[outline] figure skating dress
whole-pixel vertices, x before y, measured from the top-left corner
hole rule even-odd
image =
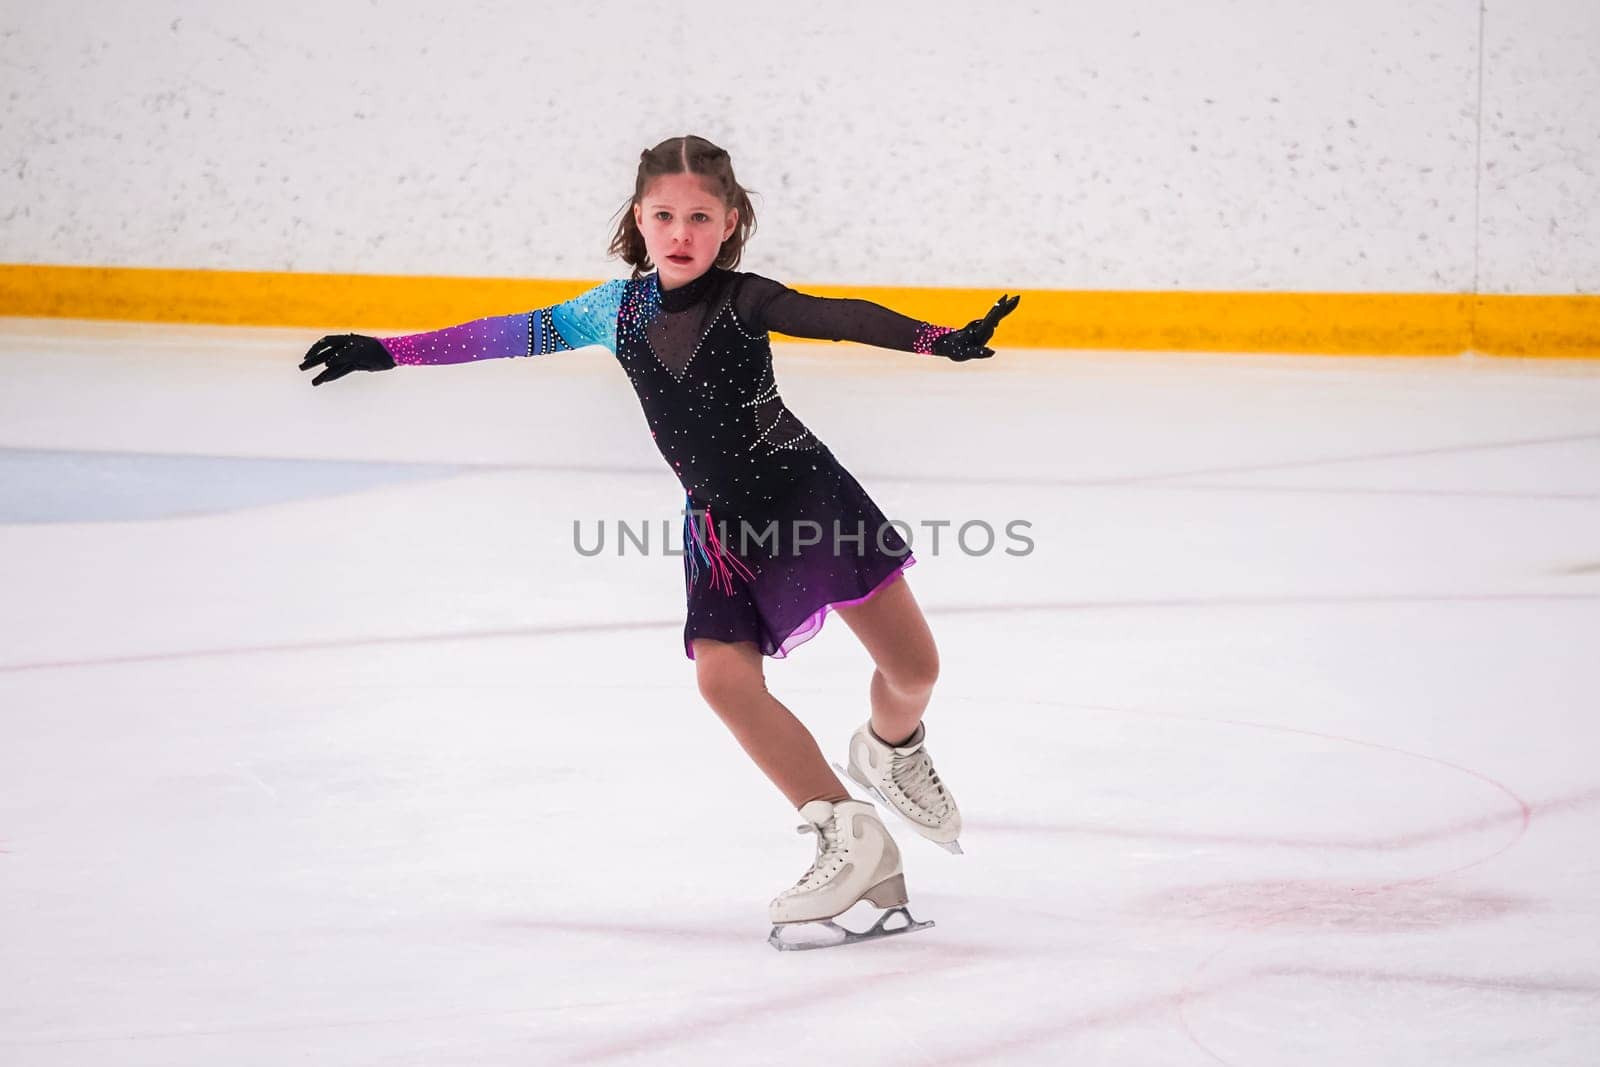
[[[397,364],[444,364],[601,346],[612,352],[632,384],[657,447],[685,490],[684,567],[687,608],[683,644],[692,660],[694,638],[754,642],[763,655],[779,658],[817,633],[830,609],[864,602],[916,562],[905,539],[835,456],[786,406],[776,390],[768,330],[812,339],[849,340],[901,351],[928,353],[933,340],[950,330],[915,320],[868,301],[810,297],[759,275],[714,268],[683,287],[662,291],[656,273],[604,283],[565,303],[521,314],[488,318],[428,333],[381,340]]]

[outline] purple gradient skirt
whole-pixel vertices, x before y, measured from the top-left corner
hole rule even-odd
[[[916,562],[905,540],[851,474],[826,450],[818,456],[817,469],[801,478],[783,498],[755,515],[732,517],[705,511],[685,517],[684,562],[687,602],[684,642],[687,657],[694,660],[694,638],[754,642],[765,657],[781,658],[819,632],[830,609],[862,603],[886,587]]]

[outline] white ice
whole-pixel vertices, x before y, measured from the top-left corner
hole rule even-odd
[[[682,559],[659,551],[663,521],[676,533],[681,491],[653,449],[625,375],[603,351],[354,377],[312,390],[295,364],[319,330],[252,330],[0,319],[0,1062],[19,1065],[546,1064],[1600,1064],[1600,363],[1003,351],[968,365],[849,346],[780,346],[783,395],[891,515],[916,527],[919,563],[907,576],[939,640],[943,673],[928,715],[931,751],[968,817],[962,857],[900,832],[914,914],[937,927],[907,937],[823,952],[778,954],[767,946],[766,902],[809,865],[814,841],[701,700],[682,648]],[[871,660],[837,617],[767,677],[833,757],[866,713]],[[651,523],[653,553],[583,557],[573,549],[573,521]],[[992,554],[965,555],[945,528],[936,554],[921,523],[981,519],[1003,532]],[[1008,521],[1031,522],[1032,554],[1005,555]]]

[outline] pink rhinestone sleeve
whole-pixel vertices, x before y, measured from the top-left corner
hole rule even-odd
[[[913,352],[921,354],[932,354],[932,343],[940,337],[956,331],[950,328],[924,323],[917,330],[913,345]]]

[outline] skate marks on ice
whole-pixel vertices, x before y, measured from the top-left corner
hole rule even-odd
[[[700,927],[643,922],[605,921],[582,919],[536,919],[506,918],[493,923],[494,927],[540,934],[661,941],[685,946],[696,943],[711,946],[735,947],[750,944],[753,940],[750,934],[731,924]]]
[[[931,928],[936,925],[932,920],[918,921],[909,913],[909,904],[881,910],[862,900],[841,915],[826,920],[772,925],[767,943],[782,951],[797,951],[838,946],[885,938]],[[693,927],[650,923],[604,922],[581,920],[531,920],[509,919],[496,924],[506,928],[543,933],[603,937],[622,937],[682,944],[698,943],[709,946],[736,947],[753,945],[756,939],[748,929],[732,925]],[[973,954],[956,949],[965,958]]]
[[[0,663],[0,675],[43,671],[336,650],[512,639],[573,637],[674,630],[682,628],[682,619],[637,619],[543,624],[421,633],[361,636],[305,642],[292,641],[197,648],[72,659]],[[1345,595],[1300,594],[1264,597],[1214,597],[1046,602],[971,603],[927,606],[928,614],[942,617],[1004,615],[1029,612],[1075,614],[1115,611],[1138,611],[1263,609],[1470,604],[1529,604],[1600,603],[1600,593],[1497,593],[1475,594],[1409,593]]]
[[[980,823],[985,833],[1074,837],[1100,837],[1131,841],[1192,846],[1219,846],[1276,850],[1326,850],[1365,853],[1400,852],[1522,822],[1522,811],[1503,808],[1487,813],[1465,816],[1433,827],[1384,835],[1353,835],[1345,837],[1167,830],[1087,821],[1050,823],[987,819]],[[1557,796],[1544,801],[1529,801],[1529,818],[1580,810],[1600,804],[1600,787]]]
[[[1384,775],[1402,789],[1418,772],[1405,766],[1419,762],[1440,776],[1440,782],[1475,783],[1472,789],[1497,795],[1493,810],[1460,815],[1430,828],[1376,835],[1201,831],[1106,825],[1104,821],[1057,823],[984,820],[980,825],[988,833],[1087,835],[1180,843],[1285,849],[1332,850],[1376,854],[1411,851],[1473,835],[1496,832],[1504,835],[1502,844],[1486,856],[1431,877],[1453,874],[1485,863],[1513,847],[1527,831],[1536,807],[1502,782],[1482,772],[1425,753],[1353,737],[1262,722],[1171,712],[1139,707],[1057,701],[1021,696],[1006,696],[1006,703],[1044,707],[1089,718],[1078,725],[1080,735],[1091,729],[1093,719],[1143,718],[1168,722],[1170,731],[1247,731],[1281,739],[1287,744],[1319,744],[1331,752],[1354,749],[1353,757],[1364,751],[1375,759],[1394,762],[1397,769]],[[1600,798],[1600,790],[1589,790],[1543,804],[1542,810],[1551,812],[1586,806]],[[1208,760],[1222,760],[1236,744],[1216,745]],[[991,696],[958,698],[980,706],[991,706],[999,697]],[[1310,784],[1302,781],[1298,800],[1303,806],[1310,798]],[[1257,756],[1245,753],[1237,769],[1246,771]],[[1196,748],[1205,742],[1187,742]]]
[[[1177,887],[1146,898],[1152,912],[1168,919],[1218,924],[1231,930],[1251,926],[1266,918],[1276,926],[1368,934],[1388,934],[1432,931],[1469,923],[1490,921],[1535,910],[1535,902],[1523,896],[1451,890],[1429,884],[1403,883],[1388,887],[1320,880],[1274,880]]]
[[[1214,719],[1215,724],[1264,731],[1279,735],[1312,738],[1423,762],[1469,777],[1503,795],[1515,813],[1510,834],[1497,844],[1479,845],[1479,855],[1461,858],[1446,868],[1410,877],[1346,888],[1347,897],[1403,899],[1404,893],[1421,893],[1437,906],[1441,891],[1432,883],[1491,863],[1513,849],[1526,836],[1532,817],[1532,806],[1506,784],[1484,773],[1428,754],[1381,743],[1305,729],[1229,719]],[[1190,1010],[1206,974],[1223,957],[1243,949],[1247,937],[1300,918],[1317,921],[1304,913],[1320,899],[1314,895],[1279,897],[1265,914],[1246,912],[1246,917],[1232,926],[1228,940],[1196,965],[1177,1001],[1177,1015],[1185,1034],[1194,1045],[1218,1063],[1232,1063],[1201,1036]],[[1185,718],[1171,713],[1125,708],[1120,712],[1170,719]],[[1489,915],[1515,908],[1515,902],[1490,902]]]
[[[1205,984],[1095,1004],[1079,1004],[1042,1025],[1014,1028],[968,1044],[950,1043],[937,1056],[916,1059],[918,1067],[974,1067],[1011,1061],[1034,1062],[1043,1050],[1061,1046],[1092,1033],[1135,1025],[1157,1026],[1160,1019],[1186,1004],[1213,1003],[1287,982],[1275,1010],[1279,1027],[1312,1036],[1329,1024],[1324,1004],[1306,996],[1306,982],[1351,986],[1354,998],[1371,997],[1375,988],[1382,987],[1384,997],[1395,998],[1437,991],[1466,996],[1481,995],[1485,1011],[1505,1011],[1504,996],[1519,997],[1512,1009],[1525,1009],[1542,998],[1556,998],[1564,1005],[1578,1005],[1600,997],[1600,980],[1555,979],[1542,975],[1484,977],[1404,970],[1263,966],[1231,973]],[[1422,1054],[1412,1061],[1396,1057],[1392,1047],[1369,1058],[1342,1057],[1327,1051],[1306,1061],[1295,1055],[1291,1062],[1340,1063],[1449,1062],[1450,1057]],[[1258,1046],[1241,1063],[1273,1064],[1274,1055]],[[1219,1055],[1185,1035],[1208,1055],[1210,1062],[1233,1063]],[[1299,1014],[1293,1020],[1283,1017],[1285,1006]],[[1172,1062],[1195,1062],[1189,1056]]]
[[[1469,999],[1498,992],[1560,998],[1591,997],[1600,987],[1596,976],[1411,974],[1383,969],[1272,965],[1266,961],[1213,974],[1220,959],[1252,947],[1254,936],[1274,927],[1325,933],[1422,934],[1466,923],[1487,922],[1537,909],[1530,900],[1510,894],[1453,890],[1438,884],[1445,878],[1491,864],[1522,842],[1534,814],[1556,814],[1590,806],[1600,798],[1600,790],[1588,789],[1534,805],[1503,782],[1480,771],[1421,752],[1347,736],[1236,719],[1013,697],[1017,702],[1111,718],[1136,717],[1164,720],[1179,728],[1243,730],[1367,752],[1382,764],[1399,761],[1387,775],[1415,782],[1416,771],[1404,771],[1404,764],[1422,763],[1463,785],[1457,805],[1470,803],[1474,789],[1497,794],[1498,804],[1421,830],[1359,837],[1202,832],[1152,827],[1119,829],[1091,821],[1068,825],[977,822],[972,829],[999,834],[1132,837],[1191,847],[1214,845],[1354,853],[1345,873],[1357,875],[1357,881],[1289,880],[1169,888],[1144,902],[1159,917],[1219,922],[1226,940],[1200,960],[1177,992],[1008,1035],[1000,1044],[952,1052],[937,1063],[983,1062],[1001,1049],[1034,1052],[1086,1030],[1127,1021],[1129,1015],[1171,1008],[1189,1042],[1215,1062],[1226,1063],[1225,1045],[1199,1031],[1192,1009],[1198,1004],[1271,996],[1273,986],[1289,990],[1281,996],[1305,999],[1304,982],[1384,984],[1413,992],[1420,1016],[1438,1011],[1437,1002],[1426,1002],[1426,989],[1446,990]],[[1411,871],[1372,870],[1368,881],[1359,881],[1364,863],[1392,864],[1391,855],[1410,861]],[[994,693],[982,697],[992,707]]]
[[[183,662],[244,656],[273,655],[421,645],[425,646],[461,642],[611,634],[681,628],[682,621],[658,620],[609,621],[550,624],[427,633],[363,636],[296,642],[269,643],[95,657],[86,659],[42,661],[0,664],[0,675],[80,668]]]
[[[775,1027],[799,1025],[813,1013],[834,1004],[858,1006],[863,987],[882,993],[909,992],[937,976],[961,973],[975,966],[997,966],[1015,958],[1013,949],[998,945],[920,938],[855,953],[810,953],[791,960],[770,955],[746,925],[730,921],[705,925],[583,918],[533,919],[506,917],[492,924],[495,929],[526,932],[536,936],[572,936],[600,946],[615,940],[642,954],[640,963],[662,964],[681,977],[696,975],[709,963],[721,980],[712,988],[690,984],[670,992],[658,989],[642,999],[680,1005],[678,1009],[626,1014],[609,1027],[610,1035],[600,1041],[579,1039],[547,1062],[594,1064],[648,1057],[644,1062],[719,1062],[712,1053],[690,1060],[690,1049],[732,1040],[729,1036],[746,1030],[769,1035]],[[607,1005],[622,1010],[639,998],[620,995]],[[857,906],[864,914],[877,910],[864,903]],[[844,913],[854,924],[856,911]]]
[[[889,938],[935,927],[933,920],[918,921],[911,915],[908,904],[879,909],[864,899],[842,913],[829,919],[772,925],[766,942],[776,950],[787,952],[836,947]],[[682,945],[697,944],[723,948],[753,945],[753,934],[737,925],[695,926],[580,920],[534,920],[508,919],[496,924],[501,927],[540,933],[663,941]]]

